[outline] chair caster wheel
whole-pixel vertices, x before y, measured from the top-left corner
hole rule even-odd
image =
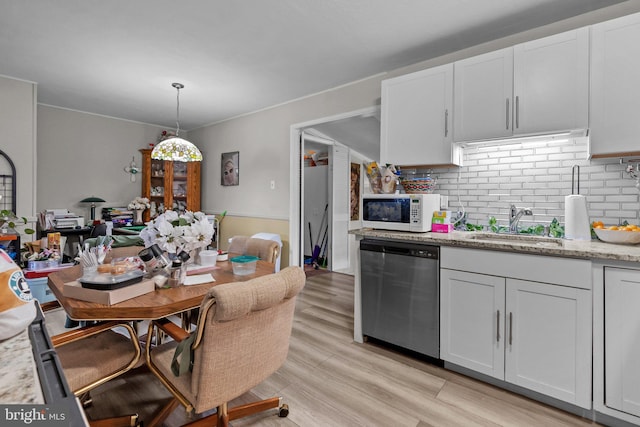
[[[288,416],[289,412],[289,408],[287,404],[283,404],[279,409],[279,411],[278,416],[283,418]]]

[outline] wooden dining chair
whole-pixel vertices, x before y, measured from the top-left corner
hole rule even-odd
[[[51,337],[52,342],[60,359],[66,379],[71,389],[85,407],[91,405],[91,397],[89,392],[95,388],[121,375],[135,367],[141,358],[141,347],[136,333],[131,325],[125,322],[109,321],[68,331]],[[135,426],[139,424],[137,413],[113,418],[90,421],[91,427],[120,427]],[[127,332],[128,336],[115,331],[115,327]]]
[[[146,347],[146,357],[149,368],[171,392],[175,398],[149,423],[145,421],[146,426],[161,425],[163,421],[180,403],[185,407],[189,415],[198,414],[217,408],[216,414],[197,420],[208,425],[227,426],[229,421],[263,411],[278,408],[278,416],[287,416],[289,408],[276,397],[228,409],[228,402],[247,392],[273,374],[285,361],[288,351],[296,297],[305,284],[305,274],[301,268],[290,266],[279,272],[247,281],[224,284],[212,287],[202,301],[196,329],[191,335],[168,320],[152,322],[149,326],[149,337],[158,329],[175,339],[153,348],[149,341]],[[173,359],[180,342],[192,338],[194,342],[182,352],[193,357],[176,359],[185,372],[177,375],[172,370]]]

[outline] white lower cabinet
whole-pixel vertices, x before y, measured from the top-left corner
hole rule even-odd
[[[604,318],[605,402],[605,406],[636,416],[640,416],[640,308],[638,303],[640,299],[640,270],[606,267],[604,277]]]
[[[504,379],[504,346],[505,278],[453,270],[441,269],[440,276],[441,290],[440,353],[441,359],[499,379]]]
[[[441,358],[446,361],[584,408],[591,408],[591,290],[442,268],[441,276]]]

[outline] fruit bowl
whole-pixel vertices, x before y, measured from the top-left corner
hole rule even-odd
[[[623,244],[632,245],[640,243],[640,232],[638,231],[613,230],[609,229],[604,229],[593,228],[597,236],[601,241],[609,243]]]

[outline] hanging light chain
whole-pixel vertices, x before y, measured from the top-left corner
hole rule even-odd
[[[177,98],[176,119],[176,127],[177,125],[176,132],[176,137],[180,136],[179,135],[180,128],[179,121],[179,112],[180,102],[179,97],[180,93],[180,89],[184,88],[184,85],[180,83],[173,83],[172,86],[177,89]]]

